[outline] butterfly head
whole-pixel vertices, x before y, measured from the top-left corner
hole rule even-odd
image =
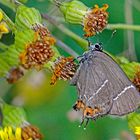
[[[94,51],[102,51],[103,47],[102,49],[102,43],[98,43],[92,44],[92,42],[89,46],[89,50]]]

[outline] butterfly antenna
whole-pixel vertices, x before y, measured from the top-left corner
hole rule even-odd
[[[91,44],[92,44],[89,38],[86,38],[86,39],[88,43],[88,49],[90,49]]]
[[[97,32],[95,36],[97,44],[98,43],[102,42],[100,41],[101,35],[101,34]]]
[[[63,4],[58,0],[53,0],[53,1],[57,7],[59,7]]]
[[[113,30],[111,37],[112,38],[113,38],[117,31],[118,30]]]
[[[115,35],[117,31],[115,30],[113,30],[113,31],[110,38],[109,39],[105,45],[105,46],[109,46],[108,45],[112,39]]]

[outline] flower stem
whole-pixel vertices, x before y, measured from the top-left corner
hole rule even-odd
[[[57,28],[63,32],[65,34],[69,36],[75,40],[81,47],[82,48],[85,50],[89,49],[88,48],[88,42],[84,39],[80,37],[76,34],[64,26],[63,24],[59,23],[54,19],[48,15],[47,14],[43,14],[42,17],[47,20]]]
[[[15,12],[18,5],[22,5],[21,4],[18,0],[0,0],[0,4],[1,3],[6,6],[13,10]]]
[[[12,31],[13,32],[17,31],[16,30],[15,24],[13,22],[6,14],[1,8],[0,11],[1,12],[2,12],[4,16],[3,19],[7,24],[8,26]]]
[[[2,3],[4,5],[8,7],[14,11],[15,11],[15,4],[9,0],[1,0],[0,3]]]
[[[8,49],[8,46],[6,45],[1,42],[0,43],[0,49],[4,50]]]
[[[60,40],[58,38],[56,44],[57,45],[65,51],[71,55],[75,58],[77,58],[79,55],[67,45]]]
[[[107,29],[111,29],[109,30],[116,29],[120,29],[127,30],[140,31],[140,25],[136,25],[124,24],[119,23],[117,24],[109,24],[107,25]]]

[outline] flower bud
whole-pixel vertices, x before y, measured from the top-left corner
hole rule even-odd
[[[66,21],[70,23],[77,24],[81,24],[83,27],[84,32],[85,30],[85,35],[83,36],[88,37],[93,36],[97,33],[102,32],[103,30],[106,26],[108,22],[108,13],[105,11],[108,9],[108,5],[106,4],[103,5],[103,7],[99,8],[99,6],[97,5],[94,6],[94,8],[89,8],[81,2],[77,0],[74,0],[70,2],[64,2],[59,4],[60,10],[64,15]]]
[[[23,6],[19,6],[17,10],[15,22],[16,26],[19,32],[20,31],[27,29],[31,29],[33,27],[31,26],[37,23],[41,23],[41,16],[38,10],[34,8],[29,8],[25,6],[21,5]]]
[[[81,2],[77,0],[74,0],[70,2],[64,2],[60,5],[60,9],[61,11],[64,15],[66,21],[70,23],[77,24],[82,24],[84,15],[85,15],[88,9],[88,7]]]

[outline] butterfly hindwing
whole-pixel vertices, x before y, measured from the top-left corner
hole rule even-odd
[[[135,87],[132,83],[127,77],[120,67],[118,65],[111,57],[104,53],[102,53],[102,54],[97,57],[99,57],[101,62],[100,63],[105,66],[105,69],[103,70],[107,70],[106,73],[109,80],[110,78],[111,84],[112,86],[113,84],[113,104],[111,109],[109,113],[109,114],[118,115],[124,115],[134,111],[135,110],[139,107],[140,103],[140,95],[138,91],[137,91]],[[100,52],[99,53],[100,55]],[[97,53],[96,54],[97,56]]]

